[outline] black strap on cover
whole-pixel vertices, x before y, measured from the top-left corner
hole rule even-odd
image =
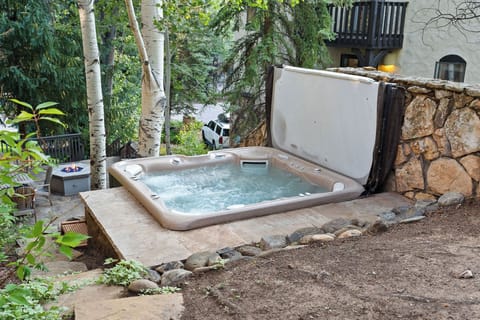
[[[378,107],[377,111],[378,115],[376,143],[375,144],[373,162],[369,177],[365,186],[365,190],[364,194],[366,195],[380,191],[388,176],[391,170],[397,153],[397,149],[400,138],[405,109],[404,103],[405,99],[405,88],[396,85],[382,82],[379,87]]]

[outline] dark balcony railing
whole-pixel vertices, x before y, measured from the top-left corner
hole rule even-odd
[[[338,47],[346,47],[366,49],[394,49],[402,47],[404,35],[403,36],[406,9],[408,2],[373,0],[371,1],[362,1],[354,2],[353,7],[341,7],[329,6],[329,11],[332,18],[332,29],[337,39],[327,42],[327,46]]]
[[[42,137],[39,142],[38,139],[30,139],[37,141],[43,150],[45,154],[50,156],[60,163],[79,161],[85,159],[84,146],[81,139],[81,135],[78,133],[76,134],[69,134],[52,136]],[[8,152],[8,146],[2,142],[0,145],[0,153]]]
[[[42,137],[40,140],[36,139],[41,147],[45,153],[55,159],[60,163],[79,161],[85,159],[85,153],[84,146],[82,142],[81,136],[78,132],[77,134],[68,134],[52,136]]]

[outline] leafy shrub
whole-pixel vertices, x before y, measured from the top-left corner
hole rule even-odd
[[[38,173],[42,171],[42,166],[46,164],[53,165],[50,157],[46,155],[36,141],[27,140],[36,133],[37,139],[41,140],[40,131],[40,122],[46,121],[57,124],[64,125],[57,117],[65,114],[54,106],[58,103],[52,102],[44,102],[34,107],[27,103],[14,99],[10,100],[25,108],[11,121],[15,123],[34,123],[36,129],[35,133],[29,134],[22,138],[17,132],[0,131],[0,143],[2,150],[0,157],[0,185],[4,186],[0,190],[0,227],[4,227],[0,233],[0,259],[4,262],[11,253],[15,239],[21,239],[27,242],[24,254],[16,260],[8,264],[11,268],[7,271],[6,276],[0,280],[0,288],[14,271],[20,280],[28,279],[32,268],[43,269],[43,263],[39,263],[37,258],[46,254],[45,245],[47,237],[51,237],[60,247],[60,252],[71,258],[72,247],[76,246],[88,237],[77,233],[68,233],[62,236],[58,233],[45,235],[45,231],[54,220],[52,220],[45,225],[43,221],[39,221],[32,226],[25,227],[22,234],[16,227],[13,214],[15,207],[12,198],[17,195],[14,188],[20,185],[14,180],[15,174],[29,172]]]
[[[203,125],[201,122],[196,121],[190,123],[183,126],[178,135],[178,145],[174,148],[174,152],[178,154],[189,155],[198,155],[207,153],[206,147],[200,135],[201,129]]]
[[[179,135],[180,131],[183,126],[183,122],[179,120],[174,120],[172,121],[171,121],[170,140],[172,144],[178,144],[179,142]]]
[[[17,225],[15,223],[15,219],[12,213],[14,209],[13,204],[0,203],[0,262],[5,262],[7,259],[9,254],[11,254],[15,246],[17,237],[18,231]]]
[[[38,221],[32,226],[26,226],[21,229],[17,227],[15,218],[13,214],[16,209],[12,198],[17,195],[14,188],[20,185],[14,181],[14,176],[19,173],[27,172],[40,173],[43,164],[51,164],[50,158],[44,154],[37,142],[27,140],[36,133],[32,133],[23,138],[16,132],[0,131],[0,145],[1,149],[0,158],[0,200],[0,262],[13,261],[7,264],[8,268],[3,272],[0,285],[0,319],[10,320],[17,319],[61,319],[62,308],[54,307],[47,310],[43,308],[42,303],[52,300],[69,287],[64,284],[57,289],[52,282],[45,280],[23,281],[29,278],[31,272],[31,268],[44,269],[44,264],[37,260],[47,252],[45,246],[47,237],[52,237],[59,246],[60,252],[71,258],[72,248],[88,237],[77,233],[68,233],[64,235],[57,233],[46,235],[45,232],[54,219],[46,224],[42,221]],[[31,122],[35,124],[37,138],[40,138],[40,121],[47,121],[63,125],[63,123],[54,116],[64,115],[61,111],[52,107],[57,104],[53,102],[46,102],[34,107],[27,103],[13,99],[11,101],[26,108],[13,121],[14,123]],[[14,261],[13,254],[13,249],[17,238],[26,241],[25,253]],[[23,283],[19,284],[8,284],[3,287],[15,273]]]
[[[170,140],[171,144],[177,144],[179,143],[178,136],[180,131],[183,126],[183,122],[179,120],[172,120],[170,124]],[[165,143],[165,135],[162,135],[162,143]]]
[[[30,281],[19,284],[8,284],[5,288],[0,290],[0,319],[9,320],[27,320],[46,319],[51,320],[62,319],[61,315],[65,308],[53,307],[46,310],[41,304],[54,300],[58,295],[67,291],[71,291],[69,287],[64,285],[57,288],[52,281],[47,279],[35,279],[34,281]]]
[[[48,251],[45,246],[47,238],[52,238],[59,247],[59,251],[70,259],[72,258],[72,248],[78,246],[83,241],[90,237],[88,236],[73,232],[66,232],[63,236],[59,232],[47,234],[46,231],[54,220],[53,218],[46,226],[42,220],[37,221],[33,226],[26,227],[21,233],[22,239],[27,242],[24,254],[15,261],[10,263],[9,266],[15,267],[17,277],[21,280],[28,279],[31,273],[31,267],[42,270],[45,269],[43,263],[37,261],[37,258],[43,255],[46,255]]]

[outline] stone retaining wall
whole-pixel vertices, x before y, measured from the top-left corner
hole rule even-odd
[[[452,191],[459,192],[468,197],[480,197],[480,90],[480,86],[475,86],[441,80],[407,77],[357,68],[337,68],[332,71],[364,76],[387,82],[396,83],[406,88],[405,115],[393,173],[388,186],[388,190],[399,192],[410,198],[421,199],[429,199]]]
[[[331,71],[359,75],[387,82],[396,83],[406,88],[405,113],[400,142],[398,148],[394,169],[386,186],[386,191],[395,191],[413,199],[433,199],[445,193],[454,191],[459,192],[468,197],[480,197],[480,85],[473,86],[467,84],[431,79],[408,77],[360,68],[332,68]],[[264,129],[250,135],[254,142],[266,141],[265,127],[258,127]],[[245,141],[243,145],[252,145],[249,141]]]

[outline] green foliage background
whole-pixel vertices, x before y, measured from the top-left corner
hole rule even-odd
[[[73,1],[55,1],[49,2],[34,0],[5,0],[0,2],[0,71],[0,105],[4,111],[12,115],[17,108],[8,102],[7,98],[16,98],[28,101],[35,105],[43,101],[58,101],[66,114],[70,115],[67,125],[67,132],[77,132],[83,129],[88,122],[87,112],[79,112],[79,108],[85,106],[85,88],[81,47],[81,38],[77,10]],[[46,134],[62,133],[64,129],[46,124],[41,130]]]
[[[288,64],[294,66],[312,68],[324,68],[330,60],[324,41],[335,36],[330,32],[331,19],[328,13],[327,6],[330,1],[322,0],[286,1],[264,1],[236,0],[237,6],[229,6],[226,0],[221,2],[219,12],[212,21],[212,26],[218,34],[226,34],[233,31],[244,30],[243,35],[236,40],[224,64],[224,70],[227,74],[224,92],[233,112],[233,118],[232,135],[243,137],[258,125],[265,117],[264,95],[266,74],[269,66],[279,64]]]
[[[295,1],[239,0],[180,0],[164,2],[164,19],[157,27],[168,33],[170,53],[165,62],[171,62],[171,81],[170,103],[174,112],[189,114],[194,103],[208,104],[226,101],[234,113],[232,134],[243,136],[261,122],[265,115],[263,100],[267,67],[273,64],[283,64],[320,69],[330,62],[324,40],[332,37],[327,6],[329,2],[348,4],[352,0],[313,0]],[[65,114],[66,129],[50,126],[42,127],[43,135],[81,131],[88,145],[88,119],[84,78],[83,52],[76,0],[5,0],[0,2],[0,91],[0,106],[7,114],[20,113],[18,108],[8,103],[8,98],[16,98],[36,104],[45,101],[57,101]],[[128,25],[124,0],[97,0],[95,4],[97,34],[99,39],[107,137],[107,144],[117,140],[123,143],[137,138],[139,116],[141,105],[141,70],[136,46]],[[217,88],[225,80],[224,90],[221,94]],[[233,33],[240,30],[235,40],[233,42]],[[135,1],[137,16],[139,1]],[[30,131],[27,125],[23,130]]]

